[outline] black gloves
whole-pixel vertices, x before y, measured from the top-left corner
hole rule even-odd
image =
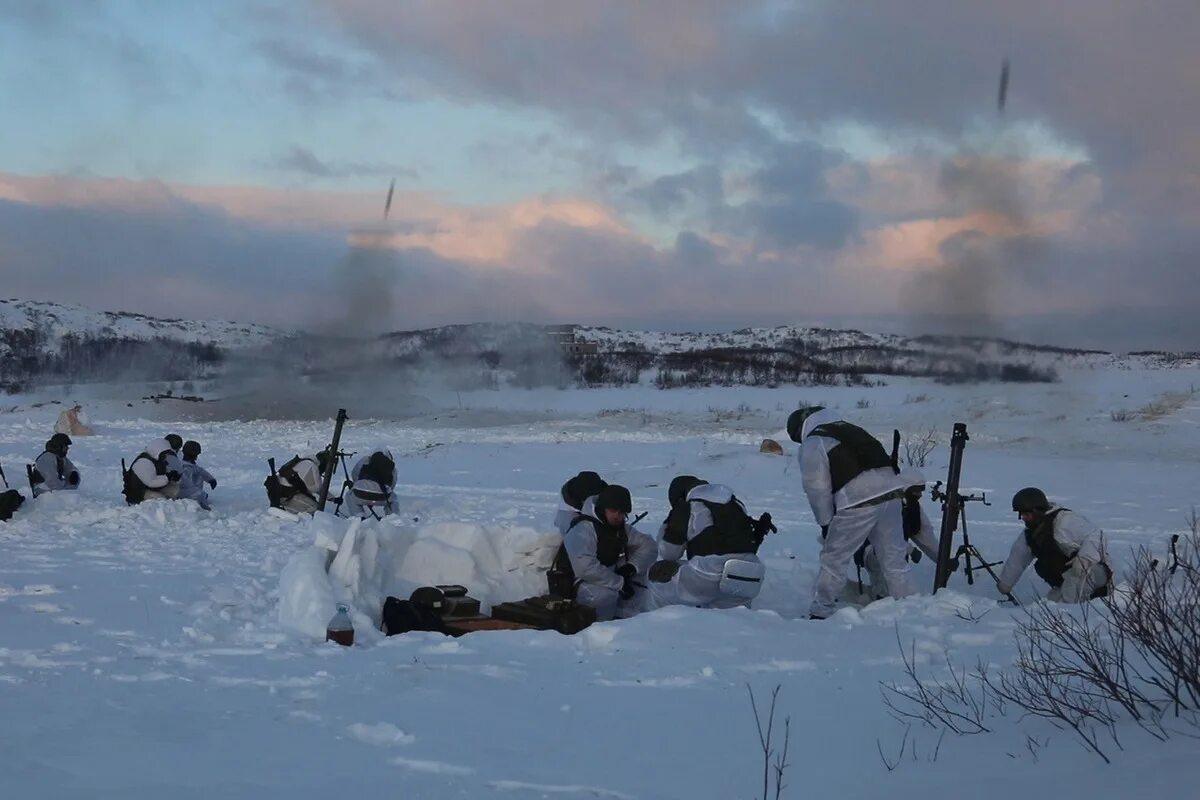
[[[166,459],[160,458],[155,461],[155,469],[157,475],[166,475],[168,471]]]
[[[217,486],[217,481],[214,477],[209,483],[210,483],[210,488],[215,489]]]
[[[177,482],[180,480],[181,476],[179,472],[175,470],[170,470],[166,474],[170,482]]]
[[[909,553],[909,560],[914,564],[920,563],[923,556],[923,553],[917,548],[912,548]]]
[[[68,477],[68,481],[69,485],[75,486],[79,485],[80,481],[80,477],[78,471],[72,471]]]
[[[764,512],[753,524],[755,532],[758,538],[765,538],[768,533],[776,533],[777,529],[772,520],[770,512]]]
[[[823,540],[827,537],[829,525],[820,525],[821,531],[821,537]]]
[[[628,600],[634,596],[637,588],[633,582],[633,578],[636,573],[636,567],[631,564],[627,563],[620,566],[615,570],[616,574],[623,578],[623,584],[619,592],[621,599]]]
[[[650,581],[662,583],[669,582],[679,570],[680,566],[677,561],[664,561],[657,562],[650,567],[648,575]]]

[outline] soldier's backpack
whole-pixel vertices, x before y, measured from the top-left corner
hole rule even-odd
[[[723,555],[735,553],[756,553],[767,533],[774,530],[770,514],[765,513],[756,521],[746,511],[744,506],[736,496],[731,495],[730,500],[724,503],[716,503],[694,498],[689,501],[702,503],[711,513],[714,522],[687,542],[687,558],[710,555]]]
[[[147,454],[142,452],[134,460],[127,470],[122,458],[123,484],[122,492],[128,505],[138,504],[144,501],[147,488],[134,472],[132,467],[140,460],[144,459],[155,463],[157,474],[165,474],[165,467]]]
[[[402,600],[390,595],[385,601],[382,612],[382,628],[385,635],[390,636],[415,631],[424,631],[446,633],[442,618],[438,611],[427,604],[415,602],[411,600]]]
[[[0,521],[4,521],[10,519],[17,509],[21,506],[25,499],[17,490],[7,489],[0,492]]]

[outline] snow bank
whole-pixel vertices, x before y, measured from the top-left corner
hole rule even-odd
[[[280,573],[279,620],[284,627],[321,640],[339,601],[350,605],[359,638],[375,638],[364,632],[380,628],[383,603],[388,595],[406,598],[416,587],[437,584],[462,584],[487,608],[500,602],[518,599],[545,592],[545,574],[562,539],[556,532],[542,532],[526,527],[499,528],[468,523],[446,522],[421,526],[407,525],[396,518],[347,521],[339,539],[326,518],[314,520],[314,544],[292,556]]]

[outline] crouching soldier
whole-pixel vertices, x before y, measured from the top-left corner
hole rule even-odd
[[[602,621],[632,616],[640,610],[647,573],[656,558],[657,549],[654,540],[626,522],[631,509],[631,495],[625,487],[613,484],[605,487],[595,496],[587,499],[567,530],[553,568],[566,573],[568,584],[573,587],[573,599],[596,610],[598,619]]]
[[[361,517],[371,516],[379,519],[394,512],[393,493],[396,479],[394,462],[390,450],[382,449],[365,456],[356,463],[350,474],[350,490],[345,502],[347,515]]]
[[[198,465],[197,461],[202,449],[198,442],[190,440],[182,445],[182,468],[177,499],[195,499],[204,510],[211,510],[208,495],[204,488],[206,483],[211,489],[216,489],[217,481],[206,469]]]
[[[181,474],[170,466],[178,460],[170,444],[164,438],[152,442],[136,457],[125,472],[123,493],[128,504],[137,504],[149,499],[174,499],[178,494]]]
[[[1043,491],[1033,486],[1017,491],[1012,500],[1012,507],[1026,527],[1014,543],[998,580],[998,588],[1002,594],[1009,594],[1027,567],[1033,562],[1036,573],[1052,587],[1046,598],[1050,600],[1071,603],[1080,603],[1107,595],[1112,576],[1107,560],[1102,530],[1081,515],[1064,508],[1051,505]]]
[[[301,457],[297,455],[282,465],[276,474],[269,475],[264,482],[270,505],[296,513],[315,513],[318,509],[318,496],[320,492],[323,476],[329,462],[329,454],[324,450],[311,457]]]
[[[667,490],[671,509],[660,529],[659,560],[647,573],[650,580],[645,607],[649,609],[678,604],[707,608],[729,608],[749,604],[759,594],[766,569],[757,555],[757,551],[767,533],[776,530],[768,513],[754,521],[728,487],[684,475],[674,479]]]
[[[595,471],[581,471],[563,485],[560,492],[561,501],[553,522],[554,526],[561,534],[565,535],[573,520],[581,513],[584,503],[590,498],[595,496],[608,485]]]
[[[35,497],[50,491],[79,489],[80,475],[76,467],[67,456],[68,450],[72,442],[67,434],[55,433],[46,443],[44,452],[38,456],[33,465],[29,475],[32,491]]]

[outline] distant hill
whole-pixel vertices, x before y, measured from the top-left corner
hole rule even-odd
[[[0,300],[0,388],[12,389],[32,381],[119,381],[125,379],[181,380],[212,377],[269,363],[291,374],[326,375],[365,370],[394,377],[413,372],[433,373],[461,387],[611,385],[650,381],[662,388],[698,385],[802,385],[876,382],[892,375],[922,376],[944,381],[1054,381],[1059,369],[1098,368],[1163,368],[1200,363],[1198,354],[1150,352],[1123,355],[979,337],[924,336],[908,337],[851,330],[789,326],[743,329],[718,333],[674,333],[622,330],[591,326],[478,323],[390,333],[370,339],[339,338],[234,322],[160,319],[139,314],[93,311],[79,306],[20,300]]]

